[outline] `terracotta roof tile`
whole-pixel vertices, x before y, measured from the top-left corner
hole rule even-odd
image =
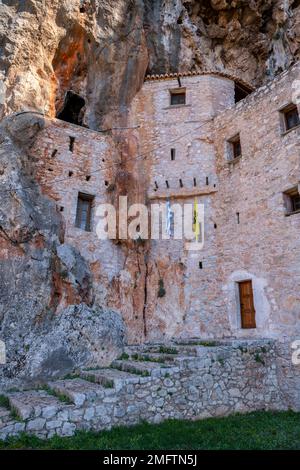
[[[200,75],[198,76],[205,75],[213,75],[222,77],[227,78],[238,83],[243,86],[248,88],[253,91],[256,90],[254,86],[235,76],[224,72],[216,71],[203,71],[199,72],[195,71],[190,71],[188,72],[170,73],[162,74],[148,75],[145,77],[145,81],[166,80],[175,79],[173,78],[182,77],[193,76]]]

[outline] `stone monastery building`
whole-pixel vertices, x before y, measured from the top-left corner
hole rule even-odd
[[[293,95],[293,85],[300,73],[300,64],[296,65],[256,91],[244,83],[222,73],[179,74],[147,77],[143,86],[132,102],[126,127],[96,132],[61,119],[48,119],[31,153],[39,158],[37,177],[44,193],[54,199],[65,220],[67,242],[77,247],[90,265],[94,276],[94,296],[98,301],[120,309],[128,328],[129,342],[156,341],[171,337],[243,338],[295,336],[300,329],[300,229],[299,104]],[[128,195],[128,203],[192,203],[196,200],[205,207],[204,245],[201,251],[187,251],[184,240],[99,240],[96,233],[97,206],[102,203],[117,203],[119,195]],[[119,135],[126,136],[129,151],[124,166],[113,142]],[[58,292],[61,307],[73,302],[66,293]]]

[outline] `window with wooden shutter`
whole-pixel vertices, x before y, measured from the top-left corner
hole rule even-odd
[[[170,91],[170,105],[172,106],[185,105],[186,103],[186,89],[184,88],[179,88],[171,90]]]
[[[75,223],[76,227],[83,229],[81,230],[91,231],[91,219],[92,205],[94,197],[94,196],[88,194],[80,193],[79,192],[78,196],[76,216],[76,221]]]
[[[287,106],[286,106],[280,111],[281,113],[282,119],[282,132],[286,132],[299,126],[300,125],[300,121],[299,116],[297,105],[296,105],[292,103]]]
[[[245,281],[239,282],[240,307],[241,317],[241,326],[245,329],[256,328],[255,312],[254,303],[252,283],[251,279]]]

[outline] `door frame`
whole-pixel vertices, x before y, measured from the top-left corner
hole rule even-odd
[[[255,303],[254,286],[253,279],[249,278],[250,279],[245,279],[238,281],[237,280],[238,288],[238,300],[239,308],[240,324],[240,328],[243,330],[256,330],[257,328],[257,323],[256,312]],[[242,304],[241,293],[241,285],[247,283],[251,283],[252,301],[254,312],[254,320],[255,326],[247,327],[243,326],[242,307],[241,309]]]

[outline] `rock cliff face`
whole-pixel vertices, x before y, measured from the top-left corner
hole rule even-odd
[[[62,109],[65,92],[70,89],[81,95],[85,102],[84,122],[94,129],[105,123],[109,126],[116,117],[125,114],[127,106],[144,79],[144,73],[163,73],[169,71],[200,70],[225,70],[257,85],[289,66],[300,54],[300,2],[296,0],[233,0],[206,0],[200,2],[196,0],[83,0],[43,0],[3,0],[1,4],[0,34],[1,42],[0,71],[3,82],[0,102],[2,115],[25,108],[39,110],[53,116]]]
[[[42,195],[35,181],[35,163],[28,154],[28,150],[34,141],[37,134],[44,126],[44,120],[41,116],[23,113],[3,120],[0,126],[0,192],[1,196],[0,225],[0,337],[5,343],[8,363],[0,368],[0,375],[9,378],[20,376],[30,378],[43,375],[53,376],[66,373],[78,365],[106,364],[121,352],[125,334],[123,325],[120,315],[111,311],[104,312],[98,305],[91,308],[93,301],[92,275],[86,262],[76,249],[64,243],[64,224],[54,202]]]
[[[259,85],[289,66],[300,56],[300,2],[272,0],[231,1],[221,0],[89,0],[3,0],[0,5],[0,118],[22,111],[37,111],[51,116],[71,116],[73,122],[96,130],[126,126],[128,106],[143,82],[146,73],[159,73],[192,70],[216,70],[229,72],[255,85]],[[43,196],[34,180],[35,162],[29,159],[27,151],[44,124],[42,116],[23,115],[4,119],[1,130],[0,178],[1,200],[0,224],[1,300],[0,316],[1,324],[1,338],[5,339],[10,352],[9,365],[5,370],[6,377],[26,372],[32,375],[40,374],[41,363],[47,363],[43,347],[32,357],[29,346],[41,335],[46,335],[51,344],[56,343],[52,334],[54,327],[60,331],[59,341],[64,341],[61,328],[57,323],[57,314],[69,325],[69,306],[83,304],[84,316],[93,305],[92,275],[83,258],[75,249],[64,244],[64,229],[62,220],[53,203]],[[143,201],[143,187],[138,168],[132,161],[137,145],[121,133],[115,135],[115,144],[121,155],[122,167],[116,168],[113,198],[126,193]],[[120,350],[124,335],[123,327],[117,316],[112,320],[113,313],[107,318],[115,333],[113,341],[104,347],[115,353],[99,354],[97,346],[91,356],[83,352],[80,360],[73,354],[75,341],[64,351],[67,367],[93,361],[105,362]],[[128,268],[140,270],[140,291],[134,293],[136,308],[143,309],[145,290],[147,283],[146,248]],[[106,331],[102,316],[99,314],[99,331]],[[127,246],[128,260],[135,259],[135,253]],[[93,337],[91,326],[87,331],[87,337]],[[99,349],[105,334],[99,336]]]

